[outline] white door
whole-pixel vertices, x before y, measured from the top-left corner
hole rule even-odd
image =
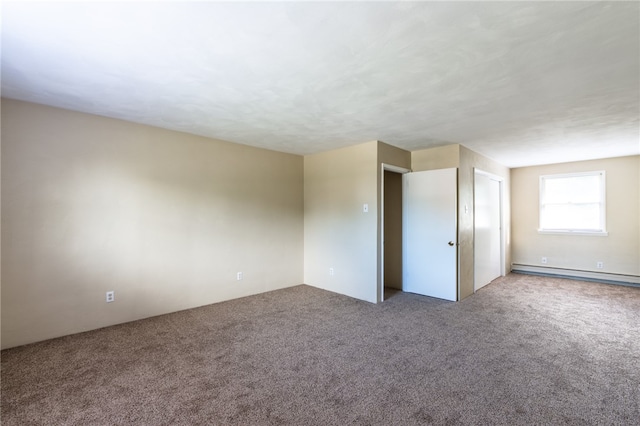
[[[500,182],[484,174],[475,173],[474,196],[474,288],[477,290],[488,284],[501,275],[501,215]]]
[[[457,299],[457,168],[403,174],[403,291],[454,301]]]

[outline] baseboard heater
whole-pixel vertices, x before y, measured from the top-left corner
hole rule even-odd
[[[532,265],[518,264],[515,263],[511,265],[511,271],[517,273],[564,278],[575,279],[621,285],[640,287],[640,276],[632,275],[587,271],[561,268],[536,266]]]

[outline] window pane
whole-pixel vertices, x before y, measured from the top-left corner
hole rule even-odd
[[[545,194],[544,203],[589,203],[600,202],[600,196],[601,192],[600,183],[600,175],[592,175],[588,176],[580,176],[557,178],[545,178]]]
[[[543,206],[541,213],[541,228],[546,229],[569,230],[567,229],[582,230],[601,230],[600,219],[600,205],[599,204],[556,204]]]
[[[581,174],[553,175],[541,177],[540,210],[540,229],[544,230],[589,231],[597,231],[606,232],[604,220],[604,171]]]

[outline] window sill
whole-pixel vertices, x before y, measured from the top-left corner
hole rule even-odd
[[[608,236],[608,232],[604,231],[593,231],[575,230],[577,231],[569,230],[552,230],[538,229],[539,234],[559,235],[586,236]]]

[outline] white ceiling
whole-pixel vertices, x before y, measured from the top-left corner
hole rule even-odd
[[[411,151],[458,142],[509,167],[640,154],[640,3],[636,2],[397,2],[315,3],[303,2],[263,3],[184,2],[100,3],[2,3],[2,96],[137,122],[290,153],[309,154],[377,139]]]

